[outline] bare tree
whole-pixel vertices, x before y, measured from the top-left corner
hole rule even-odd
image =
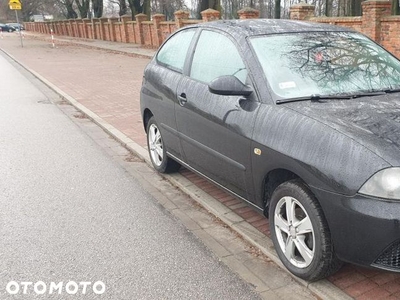
[[[89,13],[90,1],[91,0],[75,0],[75,2],[78,8],[80,15],[81,18],[87,18]]]
[[[126,15],[128,10],[126,2],[126,0],[120,0],[118,1],[119,7],[119,14],[120,16],[125,15]]]
[[[128,7],[126,1],[127,0],[109,0],[109,3],[111,3],[118,6],[119,10],[118,14],[120,15],[118,16],[126,15],[128,12]]]
[[[203,11],[210,8],[216,10],[221,11],[221,1],[219,0],[201,0],[200,3],[200,11]]]
[[[132,20],[134,20],[136,14],[143,13],[148,15],[149,17],[150,15],[150,0],[142,0],[144,1],[136,0],[127,0],[129,8],[130,8],[132,16]]]
[[[96,18],[101,18],[103,14],[103,0],[92,0],[92,6],[95,19]]]
[[[274,15],[275,19],[280,19],[281,13],[281,0],[275,0],[275,11]]]
[[[392,0],[392,4],[391,9],[392,15],[400,15],[400,11],[399,0]]]
[[[64,4],[64,6],[66,9],[66,15],[67,19],[74,19],[78,18],[78,15],[74,9],[73,4],[73,0],[60,0],[60,2]]]

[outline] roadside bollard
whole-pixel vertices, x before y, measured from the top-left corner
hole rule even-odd
[[[0,34],[2,40],[3,38],[3,32],[1,26],[0,28]]]
[[[54,39],[53,29],[50,29],[51,33],[52,47],[55,48],[55,44]]]

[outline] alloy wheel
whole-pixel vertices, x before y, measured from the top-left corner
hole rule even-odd
[[[153,163],[157,166],[161,166],[164,157],[163,148],[163,144],[160,132],[158,128],[155,124],[151,124],[148,134],[149,150]]]
[[[275,231],[279,245],[287,260],[293,265],[298,268],[305,268],[309,266],[313,260],[315,252],[315,240],[314,229],[310,219],[306,211],[297,199],[287,196],[280,199],[275,209],[274,217]]]

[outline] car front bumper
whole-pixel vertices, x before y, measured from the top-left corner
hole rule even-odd
[[[366,266],[370,266],[393,271],[400,272],[400,201],[379,199],[358,194],[352,197],[348,197],[316,189],[312,189],[320,203],[324,212],[330,229],[335,251],[340,260]]]

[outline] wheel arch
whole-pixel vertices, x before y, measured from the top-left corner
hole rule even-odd
[[[149,121],[152,116],[153,118],[153,113],[149,110],[151,109],[146,108],[143,113],[143,123],[145,132],[147,133],[147,126]]]
[[[264,214],[268,219],[269,204],[272,195],[276,188],[283,183],[293,179],[297,179],[301,181],[306,185],[307,185],[303,179],[295,173],[289,170],[280,168],[269,171],[265,176],[262,182],[263,186],[263,202]]]

